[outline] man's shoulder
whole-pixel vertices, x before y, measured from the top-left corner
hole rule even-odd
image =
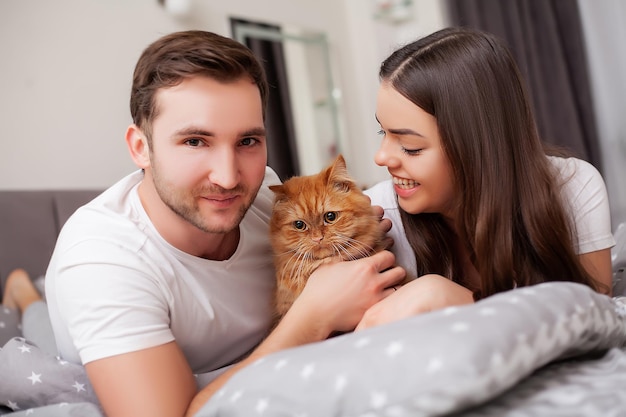
[[[76,210],[63,226],[59,238],[59,243],[63,242],[73,244],[90,241],[94,242],[99,241],[103,242],[108,241],[124,240],[130,244],[137,235],[137,227],[142,228],[143,219],[133,202],[133,194],[136,190],[136,185],[144,178],[140,170],[125,177],[88,203]]]
[[[251,210],[262,214],[265,216],[271,215],[271,213],[274,201],[274,193],[269,188],[269,186],[274,185],[281,184],[281,180],[276,173],[271,167],[267,166],[262,184],[252,205]]]

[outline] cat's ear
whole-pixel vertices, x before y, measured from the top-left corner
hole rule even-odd
[[[280,184],[276,185],[270,185],[268,188],[274,193],[275,197],[275,202],[281,201],[287,199],[285,186],[283,184]]]
[[[356,185],[354,180],[350,176],[348,172],[345,160],[341,154],[339,154],[333,163],[328,169],[328,183],[333,184],[336,189],[343,191],[350,191]]]
[[[277,194],[277,196],[285,193],[284,186],[283,184],[279,184],[277,185],[270,185],[268,188],[272,191],[273,191],[276,196]]]

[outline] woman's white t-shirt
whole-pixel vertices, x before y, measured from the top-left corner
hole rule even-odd
[[[562,192],[563,200],[575,225],[578,243],[577,253],[582,254],[612,247],[615,243],[611,230],[610,211],[608,197],[605,184],[600,174],[594,166],[587,162],[576,158],[565,158],[549,156],[549,160],[559,174],[563,183]],[[393,238],[394,244],[391,250],[396,255],[396,263],[414,274],[416,273],[416,260],[404,232],[396,197],[391,179],[376,185],[364,192],[371,198],[372,204],[382,206],[385,212],[384,216],[392,221],[392,229],[388,234]]]

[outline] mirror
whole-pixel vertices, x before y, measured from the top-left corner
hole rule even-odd
[[[235,19],[231,21],[235,39],[251,48],[265,66],[270,84],[270,103],[268,107],[268,165],[275,169],[283,180],[292,175],[308,175],[316,173],[329,164],[341,150],[342,139],[337,107],[339,92],[333,81],[328,43],[324,34],[307,32],[292,28],[285,28]],[[275,113],[282,113],[278,118]]]

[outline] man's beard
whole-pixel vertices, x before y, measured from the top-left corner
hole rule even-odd
[[[181,190],[177,190],[165,181],[162,181],[156,170],[152,170],[154,185],[158,195],[165,205],[182,219],[205,233],[218,234],[225,234],[234,230],[239,226],[247,211],[253,203],[260,188],[260,184],[253,193],[250,193],[248,188],[242,185],[237,185],[234,189],[226,190],[216,186],[193,189],[188,192]],[[210,219],[206,219],[202,214],[197,199],[204,195],[219,195],[223,194],[230,195],[234,193],[238,195],[242,198],[249,198],[239,208],[232,220],[225,224],[211,224]]]

